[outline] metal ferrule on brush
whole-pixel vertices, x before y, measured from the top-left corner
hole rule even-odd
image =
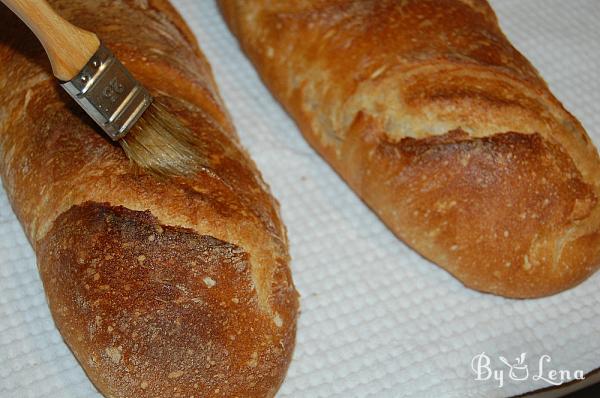
[[[146,89],[137,81],[131,75],[110,50],[101,44],[98,50],[79,73],[70,81],[60,84],[64,88],[113,140],[118,140],[124,136],[151,104],[152,98]]]

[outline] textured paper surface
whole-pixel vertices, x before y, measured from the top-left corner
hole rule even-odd
[[[212,65],[222,93],[242,139],[282,206],[283,217],[289,231],[294,279],[303,299],[294,359],[279,397],[505,397],[548,386],[544,381],[533,381],[541,355],[550,354],[552,362],[546,366],[556,369],[591,371],[600,365],[600,273],[576,288],[550,298],[524,301],[509,300],[470,291],[438,267],[426,261],[396,239],[304,141],[294,124],[271,97],[232,38],[211,0],[179,0],[175,3],[193,29]],[[4,191],[0,191],[0,397],[99,397],[53,325],[35,265],[35,257],[7,201]],[[582,122],[596,144],[600,144],[600,2],[596,0],[494,0],[493,5],[509,38],[538,68],[558,97]],[[524,351],[531,372],[527,381],[511,381],[507,374],[501,390],[497,381],[475,381],[471,366],[472,357],[482,352],[490,356],[493,368],[509,370],[498,361],[500,354],[512,362]]]

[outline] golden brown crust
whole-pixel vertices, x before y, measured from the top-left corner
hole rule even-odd
[[[272,396],[282,380],[291,356],[295,331],[294,327],[281,328],[274,325],[270,315],[259,308],[253,284],[250,255],[240,247],[187,229],[159,224],[149,212],[136,212],[120,207],[88,202],[70,209],[59,217],[38,250],[40,272],[54,317],[65,339],[98,387],[108,397],[167,397],[171,396],[258,397]],[[290,274],[285,264],[278,264],[275,278],[279,287],[269,299],[273,310],[285,315],[295,304],[295,295],[290,294]],[[290,325],[294,325],[293,319],[284,319]]]
[[[318,1],[219,0],[224,16],[268,86],[295,119],[308,141],[320,152],[398,236],[472,288],[511,297],[539,297],[567,289],[590,275],[600,264],[599,236],[600,226],[600,164],[598,154],[579,122],[558,103],[532,65],[511,45],[500,30],[494,12],[485,0],[352,0]]]
[[[145,174],[131,167],[120,147],[106,140],[53,80],[46,57],[34,37],[1,5],[2,27],[0,31],[0,165],[4,185],[14,209],[36,251],[52,312],[63,335],[94,383],[108,396],[231,396],[272,397],[282,381],[291,356],[297,312],[297,296],[290,276],[286,232],[279,216],[278,207],[255,166],[241,146],[217,90],[209,66],[181,18],[166,1],[91,1],[53,0],[52,5],[68,19],[89,30],[95,31],[147,88],[174,114],[200,137],[207,166],[193,178],[163,178]],[[172,278],[180,280],[183,288],[209,298],[205,307],[179,307],[174,296],[159,296],[167,302],[149,299],[158,292],[150,275],[142,276],[135,250],[147,251],[146,260],[157,273],[168,261]],[[128,304],[133,318],[136,311],[154,316],[168,307],[168,317],[180,317],[181,325],[156,322],[111,334],[106,330],[92,332],[97,319],[88,310],[100,298],[105,321],[119,322],[119,306]],[[192,273],[213,272],[217,266],[226,274],[231,273],[231,248],[244,266],[238,277],[209,288],[203,281],[191,279]],[[187,376],[167,378],[184,347],[198,354],[211,356],[212,360],[191,362],[179,357]],[[112,284],[101,278],[93,280],[79,268],[90,269],[108,253],[113,253],[113,260],[103,260],[99,274],[116,280]],[[230,339],[242,313],[246,315],[251,335]],[[167,230],[168,240],[155,239],[154,244],[144,243],[149,228]],[[116,367],[105,361],[118,355],[106,345],[111,342],[121,342],[122,361]],[[245,300],[236,307],[232,301],[235,289]],[[138,351],[128,343],[137,339],[137,347],[151,347],[155,350]],[[227,362],[219,362],[225,350],[232,358]],[[139,384],[147,377],[148,388],[142,392]],[[135,297],[128,287],[140,286]],[[159,337],[153,337],[149,330],[156,327]],[[192,255],[198,264],[188,269]],[[110,285],[109,293],[102,291],[104,285]],[[170,333],[177,334],[172,340],[165,337]],[[163,358],[148,357],[163,352]],[[130,241],[134,247],[120,247]],[[88,362],[92,355],[100,362]],[[103,221],[105,216],[119,221]]]

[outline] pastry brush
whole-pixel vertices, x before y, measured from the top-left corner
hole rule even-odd
[[[95,34],[75,26],[57,14],[45,0],[0,0],[7,6],[29,27],[41,42],[50,60],[54,76],[61,81],[61,85],[67,92],[102,129],[113,140],[119,143],[131,161],[142,168],[161,175],[186,175],[195,173],[202,165],[193,134],[136,80],[108,48],[104,46]]]

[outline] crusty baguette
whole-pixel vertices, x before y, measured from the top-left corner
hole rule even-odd
[[[203,140],[204,170],[192,178],[159,178],[134,170],[119,147],[105,139],[53,79],[46,56],[33,35],[5,8],[0,5],[0,166],[7,195],[35,250],[49,305],[58,329],[95,385],[106,397],[273,397],[283,379],[293,351],[298,302],[290,274],[286,233],[278,213],[278,207],[252,161],[242,149],[218,93],[209,68],[186,24],[166,0],[134,1],[57,0],[50,2],[63,16],[86,29],[94,31],[148,89]]]
[[[279,0],[218,0],[226,20],[264,80],[298,124],[307,139],[396,234],[423,255],[438,264],[471,288],[506,296],[523,298],[550,295],[575,285],[595,271],[600,263],[599,206],[600,172],[597,152],[581,125],[552,94],[533,66],[511,45],[501,31],[494,12],[485,0]]]

